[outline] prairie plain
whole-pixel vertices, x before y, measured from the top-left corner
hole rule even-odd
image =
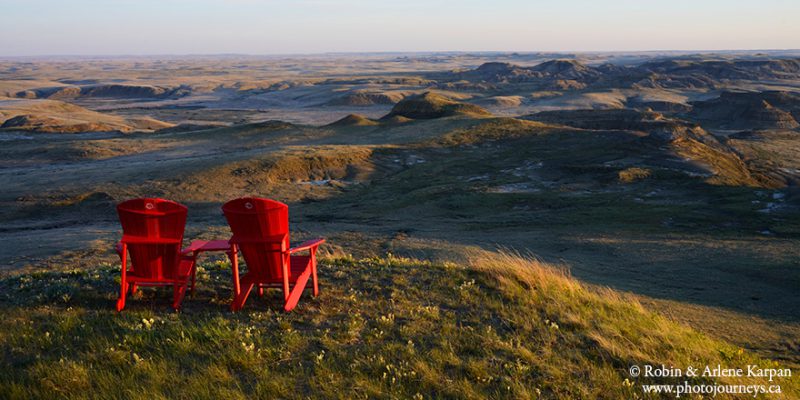
[[[383,381],[378,371],[358,370],[359,396],[532,397],[558,398],[623,396],[626,365],[634,361],[714,360],[740,347],[754,360],[800,368],[800,55],[790,52],[689,54],[655,53],[491,53],[359,54],[281,57],[183,57],[8,59],[0,61],[0,190],[0,313],[5,316],[2,364],[18,372],[2,382],[9,393],[46,395],[69,390],[56,374],[50,377],[52,385],[33,393],[27,384],[42,376],[34,349],[18,355],[10,324],[29,319],[53,325],[52,308],[69,308],[78,321],[113,321],[115,243],[121,235],[114,204],[133,197],[164,197],[189,206],[186,240],[229,237],[230,233],[219,208],[223,202],[241,196],[269,197],[289,204],[294,243],[315,236],[326,236],[322,297],[301,305],[286,323],[314,337],[330,326],[312,315],[319,311],[332,321],[367,306],[353,303],[348,311],[334,300],[349,296],[347,289],[379,292],[383,281],[411,292],[432,284],[431,302],[455,313],[441,318],[454,329],[462,321],[476,329],[512,329],[523,341],[551,333],[536,328],[515,330],[493,316],[504,312],[502,296],[515,311],[559,325],[577,361],[569,366],[598,374],[584,386],[524,357],[528,369],[498,385],[482,375],[501,374],[483,365],[462,365],[448,386],[436,386],[436,371],[461,362],[436,352],[446,345],[433,341],[415,350],[442,357],[439,364],[407,366],[415,377],[396,387]],[[225,260],[210,257],[205,264],[207,287],[175,317],[166,310],[166,296],[147,290],[119,318],[131,324],[154,315],[168,323],[190,324],[193,312],[203,314],[202,323],[250,324],[225,312]],[[230,384],[227,395],[255,396],[267,390],[247,378],[266,374],[253,365],[229,364],[227,372],[203,372]],[[61,346],[81,349],[69,365],[87,376],[83,384],[98,387],[88,354],[97,350],[63,338]],[[583,332],[606,323],[636,327],[617,331],[619,338],[640,344],[640,354],[600,340],[610,332]],[[450,273],[456,286],[477,279],[484,291],[451,304],[444,290]],[[652,350],[646,320],[676,332],[672,350]],[[581,302],[568,295],[524,295],[531,270],[545,269],[543,293],[578,290]],[[291,376],[342,374],[350,361],[334,358],[334,364],[309,370],[287,370]],[[308,352],[329,354],[345,342],[323,340],[298,345]],[[372,304],[393,317],[414,308],[407,300]],[[394,339],[425,340],[425,332],[384,329]],[[277,304],[251,299],[248,307],[275,318]],[[141,356],[158,338],[147,337],[119,363]],[[305,395],[325,395],[322,382],[307,383]],[[214,355],[188,355],[198,365],[207,367]],[[67,353],[43,349],[42,357],[57,361]],[[521,276],[497,271],[503,263],[524,271]],[[163,367],[154,353],[147,379]],[[582,309],[598,302],[617,313]],[[547,309],[547,299],[576,307]],[[785,398],[792,398],[798,381],[790,379]],[[560,388],[542,383],[560,379],[573,383]],[[266,349],[275,344],[264,337],[253,339]],[[589,357],[591,342],[606,345]],[[200,336],[204,326],[182,326]],[[170,324],[169,339],[184,331]],[[494,311],[480,315],[481,300]],[[538,343],[557,352],[557,342]],[[272,321],[262,328],[283,329]],[[640,309],[621,311],[630,302]],[[436,324],[433,315],[419,324]]]

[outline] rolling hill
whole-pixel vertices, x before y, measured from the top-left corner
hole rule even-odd
[[[174,126],[172,124],[145,117],[124,118],[119,116],[106,114],[89,110],[79,106],[55,100],[34,100],[0,99],[0,129],[5,130],[53,133],[109,132],[114,131],[126,133],[137,131],[152,131]]]

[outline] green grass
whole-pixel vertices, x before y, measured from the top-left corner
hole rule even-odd
[[[304,297],[295,312],[283,313],[275,290],[260,298],[254,293],[242,313],[229,313],[230,275],[226,264],[204,263],[195,297],[186,299],[181,314],[169,311],[169,291],[149,289],[129,300],[128,308],[118,315],[113,309],[119,270],[108,266],[89,271],[56,272],[10,277],[0,280],[0,394],[2,398],[545,398],[641,398],[640,381],[630,380],[626,371],[632,364],[699,365],[776,365],[647,311],[628,295],[582,285],[559,270],[536,261],[502,253],[472,253],[459,263],[434,263],[390,256],[358,260],[347,258],[326,259],[320,267],[322,295],[318,298]],[[796,381],[781,381],[787,399],[800,394]]]

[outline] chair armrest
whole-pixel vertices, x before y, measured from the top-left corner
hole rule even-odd
[[[181,250],[181,254],[184,255],[195,252],[204,246],[208,243],[208,241],[200,240],[195,240],[191,242],[189,246]]]
[[[326,241],[322,238],[318,238],[316,239],[312,239],[302,243],[299,245],[290,249],[289,252],[290,254],[306,250],[310,250],[317,247]]]

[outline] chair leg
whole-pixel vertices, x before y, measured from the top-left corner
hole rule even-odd
[[[116,305],[116,309],[119,313],[125,306],[126,298],[126,294],[128,290],[127,273],[127,246],[123,243],[121,254],[121,281],[120,296],[117,301]]]
[[[258,293],[259,297],[263,297],[264,294],[264,290],[263,286],[259,285],[258,288]]]
[[[240,291],[235,297],[231,305],[231,311],[235,312],[241,310],[245,304],[246,300],[249,295],[255,284],[246,277],[241,282],[242,286]]]
[[[241,288],[240,283],[239,271],[238,264],[238,250],[236,244],[231,244],[231,250],[227,253],[231,262],[232,271],[234,288],[234,299],[238,296]]]
[[[133,283],[129,285],[130,287],[130,294],[134,296],[137,290],[137,285],[134,283]]]
[[[313,288],[313,296],[316,297],[319,295],[319,290],[318,283],[316,259],[314,255],[312,255],[311,260],[311,269],[312,269],[311,273]]]
[[[173,299],[173,303],[172,307],[177,311],[181,308],[181,304],[186,292],[187,286],[184,282],[184,284],[177,284],[173,285],[174,293]]]
[[[123,310],[125,306],[126,300],[126,294],[128,290],[128,286],[130,286],[123,280],[121,283],[121,290],[120,295],[116,303],[116,310],[119,312]]]
[[[298,303],[303,291],[304,291],[310,277],[311,273],[311,268],[307,268],[304,272],[299,275],[297,280],[294,286],[289,294],[284,306],[284,310],[287,312],[291,311]]]
[[[196,277],[196,264],[192,264],[191,275],[191,282],[190,293],[192,297],[194,296]]]

